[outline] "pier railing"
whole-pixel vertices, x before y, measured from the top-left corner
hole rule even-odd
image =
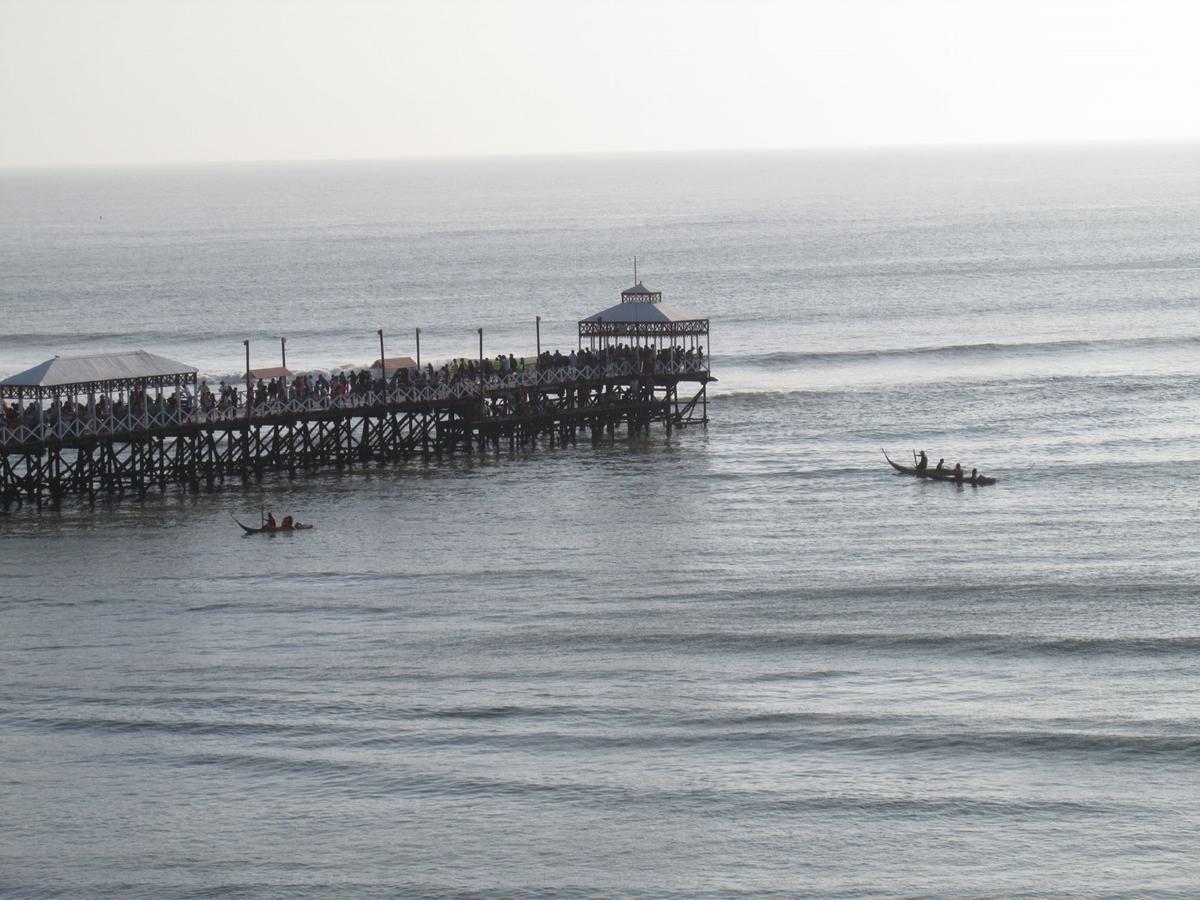
[[[341,396],[314,394],[235,408],[189,409],[181,408],[131,413],[121,416],[95,413],[57,417],[47,414],[42,420],[11,426],[0,419],[0,447],[25,445],[49,440],[66,441],[91,437],[168,431],[189,426],[235,421],[260,421],[285,416],[410,404],[441,403],[479,398],[482,393],[495,394],[513,390],[591,385],[614,379],[634,379],[647,375],[705,375],[708,371],[708,359],[682,359],[672,362],[656,361],[650,374],[640,365],[627,361],[615,361],[602,366],[567,366],[488,375],[483,378],[464,378],[456,381],[409,385],[394,384],[383,391],[352,393]]]

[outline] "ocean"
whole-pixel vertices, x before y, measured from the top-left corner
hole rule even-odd
[[[325,371],[370,364],[383,328],[389,354],[439,359],[471,354],[483,327],[486,353],[532,354],[538,315],[543,349],[575,345],[575,321],[614,303],[634,277],[712,320],[710,425],[616,440],[266,481],[261,485],[0,514],[0,895],[19,897],[266,897],[1195,896],[1200,890],[1200,553],[1195,484],[1200,458],[1200,146],[1182,144],[830,151],[514,159],[8,170],[0,174],[0,378],[57,355],[141,348],[197,365],[209,380],[240,377],[247,338],[254,365],[275,365],[285,335],[290,367]],[[893,475],[880,451],[907,462],[914,447],[1000,479],[986,489]],[[267,508],[317,523],[313,532],[244,538],[231,519]]]

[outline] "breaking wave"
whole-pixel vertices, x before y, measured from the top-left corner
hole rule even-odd
[[[1200,343],[1200,336],[1154,337],[1087,341],[1073,340],[1035,342],[958,344],[938,346],[830,351],[826,352],[788,351],[730,356],[714,356],[714,368],[729,364],[771,367],[784,367],[808,364],[930,358],[1001,358],[1024,357],[1070,353],[1157,349],[1190,348]]]

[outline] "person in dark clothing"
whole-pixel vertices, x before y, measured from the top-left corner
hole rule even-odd
[[[926,471],[928,464],[928,459],[925,451],[922,450],[918,461],[916,465],[916,471],[922,473]]]

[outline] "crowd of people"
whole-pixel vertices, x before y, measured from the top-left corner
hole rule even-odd
[[[168,395],[158,392],[148,393],[144,386],[134,386],[129,392],[119,391],[115,399],[103,394],[81,399],[77,397],[60,397],[43,406],[32,400],[24,404],[19,401],[0,399],[0,423],[11,430],[23,425],[33,427],[39,423],[80,420],[84,421],[137,418],[182,410],[189,413],[193,407],[191,397],[185,392],[174,391]]]
[[[482,377],[486,385],[537,372],[553,374],[555,380],[566,382],[588,378],[587,369],[605,368],[612,363],[630,363],[636,372],[652,373],[655,366],[684,365],[692,368],[703,367],[704,350],[679,347],[659,348],[619,345],[610,348],[545,352],[534,358],[517,358],[511,354],[481,359],[457,358],[435,367],[429,362],[423,367],[401,368],[391,372],[368,369],[338,372],[327,376],[322,373],[299,375],[289,379],[279,377],[258,381],[254,387],[253,404],[260,406],[290,399],[331,398],[349,398],[413,388],[436,388],[465,383],[476,384]],[[200,387],[201,409],[206,410],[236,407],[236,390],[223,383],[215,396],[203,382]]]
[[[435,390],[462,385],[474,386],[481,380],[492,387],[506,384],[533,386],[539,382],[567,383],[594,380],[598,369],[606,369],[612,363],[628,363],[632,368],[629,374],[652,375],[656,367],[695,370],[704,366],[703,348],[618,346],[596,350],[548,351],[535,358],[518,358],[511,354],[479,359],[457,358],[435,367],[432,363],[383,373],[378,369],[347,370],[330,374],[316,373],[258,380],[253,386],[252,406],[269,410],[273,405],[293,401],[362,399],[414,389],[431,388]],[[197,389],[201,411],[233,414],[239,407],[238,388],[222,382],[215,392],[203,381]]]
[[[518,358],[511,354],[479,359],[459,358],[442,363],[382,372],[378,369],[347,370],[328,374],[318,373],[254,380],[250,390],[251,409],[268,415],[286,401],[373,400],[381,394],[400,401],[402,392],[432,387],[435,399],[446,399],[458,391],[465,395],[481,381],[494,389],[510,387],[515,390],[490,397],[484,408],[492,415],[518,414],[544,408],[542,396],[535,388],[540,384],[562,385],[564,396],[572,404],[590,402],[605,392],[611,394],[615,386],[603,382],[613,364],[624,364],[622,373],[632,377],[627,390],[636,398],[647,398],[652,392],[655,371],[698,371],[705,367],[703,348],[615,345],[601,348],[542,352],[538,357]],[[114,396],[60,397],[39,408],[38,402],[0,401],[0,425],[8,429],[67,421],[129,421],[181,412],[189,415],[197,410],[207,417],[233,418],[246,413],[244,388],[222,381],[215,389],[202,380],[193,394],[186,388],[165,393],[138,386]]]

